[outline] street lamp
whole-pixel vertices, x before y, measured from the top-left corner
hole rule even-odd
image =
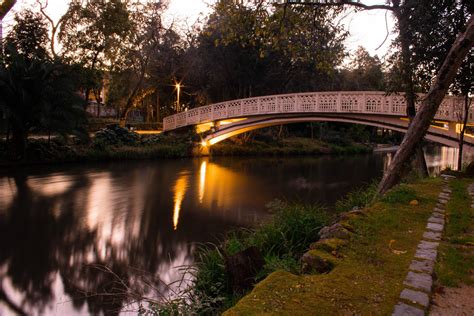
[[[180,93],[181,85],[180,83],[176,83],[175,88],[176,86],[177,96],[177,100],[176,111],[179,112],[180,102]]]

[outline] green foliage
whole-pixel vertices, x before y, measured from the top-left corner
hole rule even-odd
[[[262,279],[275,270],[282,269],[293,272],[298,273],[300,268],[299,261],[300,256],[306,251],[310,243],[318,239],[318,231],[328,222],[328,214],[319,207],[288,204],[277,200],[267,205],[274,213],[273,219],[254,230],[242,229],[228,234],[227,238],[219,246],[213,245],[205,245],[199,249],[197,253],[195,282],[193,288],[193,293],[197,296],[199,301],[214,302],[207,305],[208,309],[199,312],[215,312],[232,305],[236,299],[238,294],[232,292],[225,269],[225,257],[236,253],[252,246],[257,247],[264,257],[265,262],[262,270],[258,272],[257,279]]]
[[[131,131],[116,124],[112,124],[101,130],[96,133],[93,142],[94,146],[99,147],[104,147],[116,145],[137,145],[139,140],[139,135]]]
[[[436,269],[436,274],[438,278],[438,282],[444,286],[451,287],[456,287],[463,283],[472,284],[472,280],[470,277],[471,273],[470,272],[474,264],[474,256],[468,254],[463,251],[464,250],[447,245],[440,245],[440,259]]]
[[[231,139],[214,145],[210,148],[213,155],[218,156],[255,156],[259,155],[278,156],[305,155],[340,154],[346,154],[365,153],[372,152],[370,147],[350,142],[346,142],[346,145],[339,146],[308,138],[296,137],[287,137],[279,141],[268,139],[262,142],[259,136],[258,140],[252,140],[245,144],[240,144],[236,141]]]
[[[48,39],[48,32],[45,19],[40,14],[32,12],[32,11],[28,9],[20,12],[15,15],[15,23],[11,30],[6,37],[7,55],[8,60],[9,50],[13,50],[27,60],[45,60],[48,56],[46,46]]]
[[[353,210],[355,208],[363,208],[370,204],[374,199],[376,193],[377,187],[377,183],[375,181],[371,185],[357,189],[348,193],[345,197],[337,201],[335,205],[336,212],[344,212]]]
[[[78,0],[74,0],[69,3],[69,8],[63,18],[63,22],[60,27],[59,40],[63,46],[65,57],[69,58],[94,70],[101,67],[108,61],[115,62],[119,55],[122,42],[129,34],[131,27],[129,16],[130,15],[124,2],[116,0],[108,1],[94,0],[85,2]]]
[[[309,91],[331,89],[335,67],[342,62],[344,55],[343,41],[347,35],[341,26],[333,22],[334,10],[303,7],[288,7],[276,6],[270,1],[236,3],[232,1],[217,1],[202,31],[197,36],[195,45],[186,56],[186,60],[197,70],[195,76],[188,78],[193,86],[199,87],[199,96],[213,102],[252,96],[297,91]]]
[[[465,238],[474,227],[474,215],[470,206],[471,199],[467,192],[467,187],[465,181],[453,181],[451,186],[452,190],[452,197],[448,204],[449,224],[446,229],[446,236],[451,242],[460,243],[469,242],[469,238]]]
[[[382,69],[382,64],[378,57],[379,56],[370,56],[366,49],[360,46],[359,46],[351,60],[348,68],[342,70],[340,74],[341,78],[340,89],[352,91],[354,90],[365,91],[369,91],[373,90],[378,91],[385,91],[384,73]]]
[[[269,254],[282,255],[288,255],[296,257],[302,255],[310,243],[318,239],[318,232],[326,222],[328,218],[327,214],[320,208],[312,206],[306,206],[295,204],[289,205],[284,203],[279,205],[271,204],[272,209],[275,213],[274,217],[272,221],[262,226],[249,237],[250,244],[256,246],[263,252]]]
[[[393,204],[394,203],[406,204],[413,200],[417,199],[417,195],[415,190],[408,186],[403,184],[401,184],[392,190],[386,193],[382,199],[384,202]]]

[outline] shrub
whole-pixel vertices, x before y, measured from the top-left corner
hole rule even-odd
[[[115,145],[136,145],[139,140],[139,135],[124,128],[116,124],[112,124],[103,129],[99,130],[95,135],[95,137],[93,141],[93,145],[97,147],[105,147]]]

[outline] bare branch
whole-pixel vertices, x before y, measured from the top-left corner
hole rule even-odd
[[[0,4],[0,22],[12,8],[15,5],[16,1],[17,0],[3,0]]]
[[[388,22],[387,15],[388,11],[386,11],[385,16],[386,33],[386,35],[383,41],[375,50],[377,50],[381,48],[384,44],[388,38],[389,37],[389,33]]]
[[[303,2],[297,3],[289,2],[285,2],[285,6],[286,4],[295,5],[304,5],[322,7],[340,7],[346,5],[351,6],[365,10],[384,10],[395,11],[396,9],[395,7],[387,5],[368,5],[352,0],[338,0],[340,1],[330,2]]]

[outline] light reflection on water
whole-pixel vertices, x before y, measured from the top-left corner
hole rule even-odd
[[[142,162],[129,162],[89,166],[33,167],[11,171],[0,179],[0,298],[0,315],[7,315],[22,311],[29,315],[42,314],[64,315],[98,313],[117,314],[126,302],[126,298],[119,295],[113,301],[94,294],[128,290],[118,280],[124,281],[129,289],[144,295],[158,295],[139,281],[145,278],[163,295],[170,295],[175,288],[166,285],[181,279],[180,267],[193,264],[193,254],[198,244],[213,241],[230,229],[241,226],[254,226],[269,216],[264,205],[275,198],[325,205],[330,205],[347,192],[380,176],[391,154],[347,157],[295,158],[241,158],[201,159],[176,161],[166,160]],[[444,148],[429,149],[427,161],[434,172],[449,165],[455,167],[456,151]],[[110,268],[114,273],[106,273],[96,266]]]

